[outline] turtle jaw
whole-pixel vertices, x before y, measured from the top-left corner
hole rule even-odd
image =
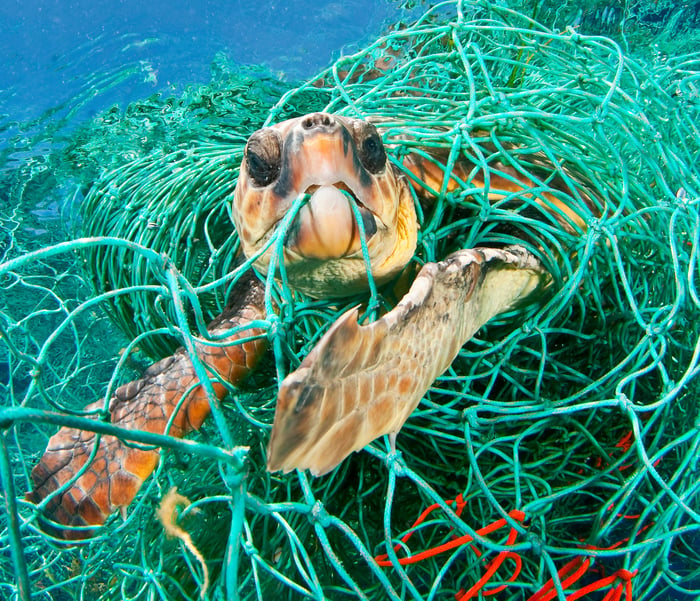
[[[396,191],[397,209],[393,223],[387,225],[375,214],[342,182],[331,185],[312,185],[306,192],[307,198],[289,227],[284,231],[279,231],[282,219],[275,223],[258,242],[259,247],[264,247],[272,237],[283,235],[283,256],[285,277],[293,288],[315,298],[329,298],[347,296],[364,291],[368,288],[367,259],[375,282],[383,283],[401,271],[411,259],[415,250],[417,235],[417,224],[412,196],[402,179]],[[260,271],[267,273],[275,244],[254,263]],[[363,256],[361,239],[364,234],[368,257]],[[362,220],[362,232],[358,225],[353,204]]]
[[[249,257],[259,254],[273,236],[283,236],[284,273],[292,287],[315,297],[333,297],[350,295],[367,288],[367,261],[371,268],[373,278],[381,282],[401,271],[412,257],[416,244],[417,222],[412,198],[405,180],[385,158],[380,168],[368,169],[366,157],[362,157],[363,133],[370,127],[384,153],[383,147],[373,127],[364,121],[316,113],[255,132],[249,141],[235,193],[233,214],[244,252]],[[281,222],[300,196],[305,196],[305,202],[285,232],[280,230]],[[267,273],[276,245],[272,245],[256,258],[256,268]],[[266,169],[259,169],[258,149],[278,161],[278,173],[273,164]],[[256,170],[264,175],[274,173],[270,181],[255,181]],[[366,241],[367,257],[362,252],[362,230]],[[361,218],[361,228],[355,215]]]
[[[301,207],[296,217],[285,234],[284,247],[288,254],[299,258],[294,260],[332,260],[355,256],[361,251],[361,238],[363,233],[367,242],[381,229],[386,229],[381,220],[362,204],[359,200],[341,181],[333,185],[312,186],[307,189],[308,200]],[[356,205],[362,224],[362,233],[352,206]]]

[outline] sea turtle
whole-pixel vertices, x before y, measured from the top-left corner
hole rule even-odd
[[[453,189],[459,179],[485,190],[491,201],[515,196],[571,232],[585,227],[581,217],[552,193],[533,194],[534,182],[504,163],[485,183],[484,176],[463,158],[445,178],[444,157],[406,154],[401,169],[388,159],[380,123],[326,113],[313,113],[255,131],[247,143],[233,202],[234,219],[244,253],[262,275],[273,265],[277,239],[283,247],[283,279],[293,288],[315,297],[329,298],[352,294],[368,287],[367,264],[376,283],[391,282],[410,269],[417,241],[416,199],[426,203],[438,192]],[[383,434],[395,436],[437,376],[448,367],[465,342],[488,320],[545,287],[551,278],[536,255],[536,244],[460,250],[438,262],[424,264],[395,308],[370,323],[358,324],[358,309],[347,311],[332,325],[301,365],[280,384],[274,423],[268,447],[267,470],[309,469],[313,475],[326,474],[350,454]],[[135,447],[110,436],[102,436],[95,451],[95,433],[64,427],[50,439],[46,452],[32,472],[34,488],[26,498],[42,506],[44,516],[59,524],[83,527],[73,530],[47,526],[58,536],[71,539],[88,537],[113,511],[126,508],[157,463],[159,451]],[[109,403],[112,423],[127,428],[181,436],[200,427],[209,412],[209,400],[186,350],[182,349],[151,366],[139,380],[120,386]],[[238,282],[223,313],[208,326],[212,343],[197,342],[196,353],[211,372],[214,391],[221,399],[227,391],[219,379],[236,384],[256,366],[266,346],[265,334],[251,322],[265,318],[264,285],[250,272]]]

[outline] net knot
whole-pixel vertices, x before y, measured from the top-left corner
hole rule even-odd
[[[321,501],[317,500],[312,507],[311,511],[309,514],[309,520],[313,523],[320,525],[324,529],[329,527],[331,523],[330,517],[323,504]]]
[[[474,405],[467,408],[462,411],[462,422],[467,424],[470,430],[478,433],[479,430],[481,430],[481,425],[479,421],[478,414],[478,405]]]
[[[618,392],[616,396],[618,403],[620,404],[620,408],[627,413],[630,414],[634,413],[634,404],[632,400],[624,393]]]
[[[589,235],[598,237],[602,231],[603,231],[604,227],[602,222],[600,218],[592,217],[587,221],[587,227]]]
[[[243,540],[241,543],[243,549],[246,555],[250,557],[257,556],[259,555],[258,551],[251,541],[247,540]]]
[[[275,313],[270,313],[265,320],[268,322],[267,335],[269,341],[273,342],[278,339],[285,337],[286,333],[293,325],[293,320],[291,316],[281,318],[279,314]]]
[[[599,124],[604,124],[605,120],[608,113],[608,107],[601,105],[594,110],[592,114],[592,119],[594,123]]]
[[[239,487],[245,478],[247,473],[240,461],[240,457],[236,456],[232,453],[229,465],[227,467],[224,471],[224,480],[229,490],[234,490]]]
[[[668,330],[668,322],[663,322],[661,323],[651,323],[646,326],[645,331],[646,336],[650,338],[655,338],[662,337],[666,335]]]
[[[394,472],[396,476],[401,476],[405,475],[405,466],[402,455],[401,451],[394,449],[387,454],[386,459],[386,463],[389,470]]]
[[[522,323],[521,328],[522,333],[527,336],[527,335],[531,334],[535,329],[536,331],[536,326],[533,320],[526,320],[526,321]]]
[[[596,218],[587,222],[586,241],[587,245],[597,245],[602,236],[608,239],[613,239],[616,237],[615,226],[611,226],[601,219]]]
[[[481,222],[486,222],[490,219],[491,213],[491,204],[485,204],[481,206],[479,213],[478,218]]]
[[[570,25],[566,27],[566,31],[569,35],[569,39],[575,44],[577,44],[577,45],[581,43],[581,35]]]
[[[543,542],[539,535],[532,533],[527,533],[527,541],[530,545],[530,551],[533,555],[540,556],[543,554],[544,546]]]
[[[508,100],[506,96],[503,92],[497,92],[492,95],[494,105],[498,106],[499,105],[508,106],[509,104]]]
[[[421,235],[421,240],[426,248],[434,248],[437,242],[437,235],[433,232],[426,232]]]
[[[684,187],[680,187],[677,191],[674,198],[675,201],[674,204],[685,211],[689,209],[690,205],[689,201],[690,201],[689,197]]]

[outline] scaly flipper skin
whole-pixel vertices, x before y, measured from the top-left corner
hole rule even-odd
[[[125,510],[132,501],[143,482],[156,467],[160,454],[159,449],[141,449],[134,445],[128,445],[113,436],[101,436],[94,460],[68,489],[51,497],[43,509],[42,527],[59,538],[76,541],[94,535],[94,528],[78,529],[65,529],[58,526],[99,526],[117,509]],[[119,387],[110,401],[111,423],[127,429],[141,430],[180,437],[200,428],[210,411],[208,398],[195,373],[191,360],[184,349],[179,349],[175,354],[156,363],[146,370],[142,378]],[[95,433],[63,427],[52,437],[42,458],[32,471],[33,490],[26,495],[27,500],[38,504],[74,477],[84,466],[94,449],[96,438]],[[249,328],[220,341],[225,346],[196,345],[198,356],[213,374],[234,385],[241,382],[257,364],[266,347],[265,331]],[[234,328],[265,317],[262,284],[253,276],[248,276],[235,287],[229,305],[208,327],[209,335],[214,339]],[[225,386],[214,379],[213,387],[219,399],[225,395]],[[86,410],[96,410],[104,405],[102,401],[89,405]],[[252,336],[264,336],[241,343],[237,341]],[[167,425],[176,409],[176,414],[169,429]]]
[[[394,309],[375,322],[364,326],[357,323],[358,309],[352,309],[339,318],[297,369],[284,380],[280,388],[273,429],[268,449],[268,470],[309,469],[313,475],[321,475],[330,471],[352,452],[362,448],[381,435],[397,433],[435,379],[447,369],[463,345],[490,319],[515,305],[548,282],[547,275],[536,258],[521,246],[501,250],[484,248],[459,251],[441,262],[426,264],[416,278],[408,293]]]

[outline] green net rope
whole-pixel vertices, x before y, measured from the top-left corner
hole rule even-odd
[[[154,511],[173,485],[194,502],[178,516],[210,566],[209,598],[250,599],[470,599],[497,592],[497,599],[673,599],[700,595],[700,413],[698,409],[700,171],[698,54],[647,65],[629,58],[608,38],[553,31],[521,14],[484,3],[445,3],[410,26],[395,29],[363,51],[341,59],[312,82],[293,88],[278,85],[278,101],[244,102],[248,79],[234,93],[200,94],[177,105],[159,103],[133,108],[151,119],[171,110],[185,132],[112,160],[81,203],[82,237],[34,251],[22,244],[18,216],[4,213],[10,238],[0,270],[3,395],[0,466],[7,519],[0,534],[1,596],[46,599],[198,599],[203,581],[201,566],[180,541],[167,539]],[[572,183],[566,201],[586,217],[587,232],[563,233],[554,220],[536,220],[506,202],[491,204],[467,182],[419,210],[421,225],[416,262],[435,261],[457,248],[527,239],[554,276],[552,293],[515,315],[502,316],[481,330],[431,388],[398,437],[397,455],[380,439],[323,478],[269,475],[263,467],[278,378],[295,368],[337,316],[350,305],[308,300],[271,281],[279,310],[265,324],[274,349],[266,366],[226,402],[225,419],[211,420],[191,442],[162,437],[133,439],[171,449],[124,519],[116,518],[90,543],[69,549],[54,545],[37,527],[33,508],[22,500],[31,469],[55,425],[81,424],[81,407],[132,378],[151,360],[192,339],[219,310],[240,269],[233,264],[238,243],[230,221],[230,202],[245,139],[258,126],[317,109],[380,120],[395,163],[409,150],[444,156],[447,168],[463,155],[488,174],[499,172],[499,161],[533,177],[538,190],[560,194],[540,166],[556,165],[551,173]],[[117,142],[107,122],[87,131],[74,152],[108,156]],[[595,200],[593,211],[582,200],[587,190]]]

